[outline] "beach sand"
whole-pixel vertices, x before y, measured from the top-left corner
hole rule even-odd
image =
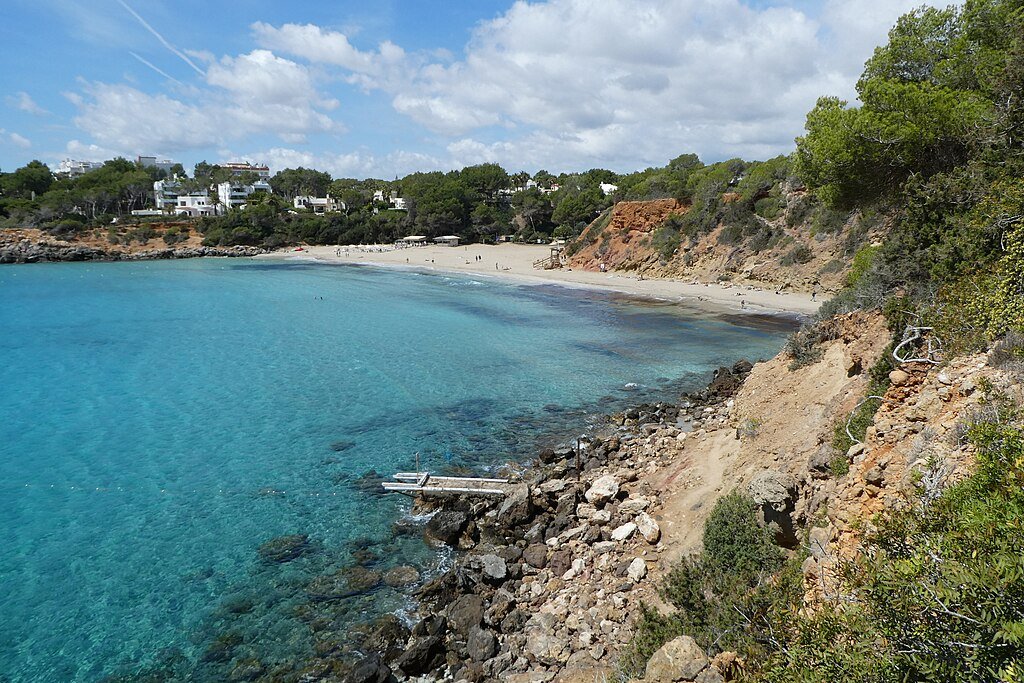
[[[548,245],[501,244],[497,245],[472,245],[455,247],[429,245],[396,249],[389,245],[375,247],[337,246],[321,246],[303,247],[302,251],[286,250],[259,257],[314,260],[329,263],[348,263],[472,274],[476,276],[512,279],[533,284],[547,283],[568,286],[612,291],[636,297],[685,303],[709,310],[730,312],[812,314],[818,309],[821,301],[813,301],[808,293],[784,293],[716,283],[697,283],[668,279],[639,279],[635,275],[612,272],[605,273],[566,268],[546,270],[534,268],[532,264],[550,254]]]

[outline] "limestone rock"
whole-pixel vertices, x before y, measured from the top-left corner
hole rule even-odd
[[[529,521],[532,511],[531,497],[529,487],[524,484],[513,487],[498,511],[497,520],[498,524],[507,527],[513,527]]]
[[[637,530],[637,524],[630,522],[620,526],[611,532],[611,536],[612,540],[621,542],[629,539]]]
[[[568,647],[568,643],[554,634],[559,624],[556,615],[546,612],[540,612],[532,616],[525,625],[526,643],[526,650],[535,658],[542,663],[548,665],[559,663]]]
[[[660,538],[661,534],[660,526],[650,515],[645,512],[641,512],[635,519],[636,524],[639,532],[649,544],[656,544]]]
[[[619,504],[619,514],[626,516],[635,515],[647,509],[650,505],[650,501],[643,497],[639,497],[635,498],[629,498]]]
[[[593,505],[600,506],[613,498],[618,494],[620,487],[620,483],[618,479],[611,475],[605,475],[594,481],[594,482],[584,495],[587,501]]]
[[[905,384],[909,381],[910,377],[909,373],[899,369],[889,372],[890,383],[896,386],[901,386]]]
[[[796,548],[799,542],[792,514],[795,508],[797,483],[791,475],[777,470],[765,470],[754,476],[748,487],[749,494],[760,507],[759,515],[764,524],[774,530],[776,543],[787,548]]]
[[[646,563],[643,559],[638,557],[633,560],[629,565],[627,572],[628,577],[636,583],[638,583],[647,575],[647,568]]]
[[[480,562],[483,575],[487,578],[493,580],[504,580],[508,572],[506,561],[498,555],[491,554],[480,557]]]
[[[647,665],[644,680],[648,683],[675,683],[681,681],[694,681],[709,665],[709,658],[690,636],[682,636],[676,638],[663,646],[652,656]]]

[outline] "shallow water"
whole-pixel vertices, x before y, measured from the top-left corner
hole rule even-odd
[[[743,358],[767,357],[776,353],[789,326],[778,321],[712,318],[674,306],[634,302],[605,294],[433,274],[302,263],[237,260],[194,260],[138,263],[54,264],[0,267],[0,526],[7,536],[0,546],[0,681],[89,681],[154,665],[192,666],[227,629],[242,633],[230,656],[255,655],[265,662],[299,659],[312,647],[307,626],[297,619],[310,577],[352,563],[352,548],[370,548],[377,569],[408,562],[428,572],[439,559],[415,534],[395,536],[393,525],[408,505],[358,485],[363,473],[412,469],[417,451],[425,468],[464,466],[476,471],[530,455],[599,421],[600,415],[637,401],[674,397],[707,381],[713,368]],[[255,552],[260,542],[288,533],[308,533],[318,552],[284,565],[264,565]],[[404,594],[387,588],[336,608],[338,623],[409,604]]]

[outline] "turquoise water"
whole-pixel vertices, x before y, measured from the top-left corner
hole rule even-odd
[[[193,668],[204,656],[214,679],[210,642],[236,632],[227,660],[253,655],[265,662],[289,662],[309,654],[314,638],[301,618],[309,578],[363,560],[378,569],[409,562],[428,574],[440,559],[417,536],[393,527],[408,505],[359,484],[363,473],[412,469],[417,450],[426,467],[466,466],[475,470],[530,456],[538,447],[579,432],[614,408],[695,388],[720,364],[775,354],[787,324],[713,319],[677,307],[633,302],[609,295],[413,272],[268,261],[195,260],[165,262],[37,265],[0,267],[0,518],[0,681],[91,681],[148,667]],[[331,608],[337,628],[381,609],[400,609],[410,601],[400,590],[385,589]],[[265,565],[255,553],[259,543],[287,533],[308,533],[317,552],[284,565]]]

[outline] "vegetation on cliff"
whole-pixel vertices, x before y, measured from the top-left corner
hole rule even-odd
[[[854,253],[843,291],[824,306],[817,320],[794,336],[788,348],[795,369],[817,360],[817,345],[832,338],[832,316],[857,309],[883,310],[897,343],[909,324],[941,339],[946,359],[1000,345],[1002,355],[1021,366],[1020,334],[1024,325],[1024,4],[1009,0],[970,0],[960,8],[923,8],[902,17],[868,63],[857,86],[859,106],[824,97],[808,115],[806,135],[798,139],[791,172],[816,196],[821,212],[863,214],[886,206],[893,226],[879,245],[861,245]],[[639,627],[627,668],[639,674],[645,656],[674,636],[686,632],[710,653],[733,650],[744,660],[740,679],[767,681],[1020,681],[1024,679],[1024,423],[1020,409],[985,385],[982,410],[962,418],[956,434],[975,454],[974,474],[943,488],[922,479],[906,505],[864,522],[861,551],[842,565],[834,591],[807,609],[800,573],[793,570],[799,551],[785,562],[763,549],[752,508],[734,520],[729,538],[745,550],[723,548],[718,542],[724,509],[737,507],[738,496],[725,497],[707,522],[702,553],[684,560],[664,579],[661,594],[673,608],[668,615],[649,610]],[[864,401],[850,419],[852,433],[861,440],[880,401]],[[741,562],[721,576],[708,568],[737,553],[760,558],[754,573]],[[870,393],[885,393],[892,366],[881,364],[870,371]],[[835,428],[837,454],[851,445],[844,420]],[[693,197],[697,214],[709,205]],[[686,234],[675,219],[666,228]]]

